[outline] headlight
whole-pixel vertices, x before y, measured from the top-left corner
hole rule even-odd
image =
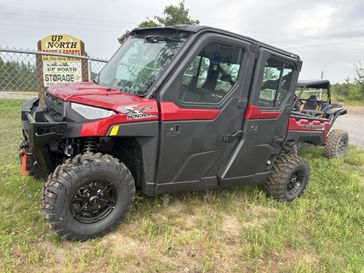
[[[104,109],[85,105],[76,103],[71,103],[71,108],[78,113],[87,119],[91,120],[104,118],[112,116],[116,114],[114,111]]]

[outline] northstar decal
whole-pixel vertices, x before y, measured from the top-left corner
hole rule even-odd
[[[118,108],[121,112],[127,115],[127,119],[139,119],[150,118],[155,117],[155,116],[149,113],[144,113],[145,110],[151,110],[154,108],[151,106],[137,108],[137,105],[131,105],[129,106],[122,106]]]

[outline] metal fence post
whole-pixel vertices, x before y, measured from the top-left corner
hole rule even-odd
[[[92,70],[91,65],[91,59],[89,56],[88,61],[88,81],[92,81],[92,77],[91,68]]]

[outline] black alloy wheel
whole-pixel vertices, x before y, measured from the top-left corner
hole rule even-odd
[[[96,180],[96,181],[87,182],[86,184],[79,187],[75,192],[71,201],[71,213],[73,217],[78,221],[86,224],[99,222],[109,215],[115,207],[118,198],[117,191],[114,185],[105,181]]]

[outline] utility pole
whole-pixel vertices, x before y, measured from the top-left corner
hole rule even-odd
[[[320,91],[320,95],[319,99],[322,100],[322,91],[323,91],[321,87]],[[324,71],[321,71],[321,80],[323,80],[324,76]]]

